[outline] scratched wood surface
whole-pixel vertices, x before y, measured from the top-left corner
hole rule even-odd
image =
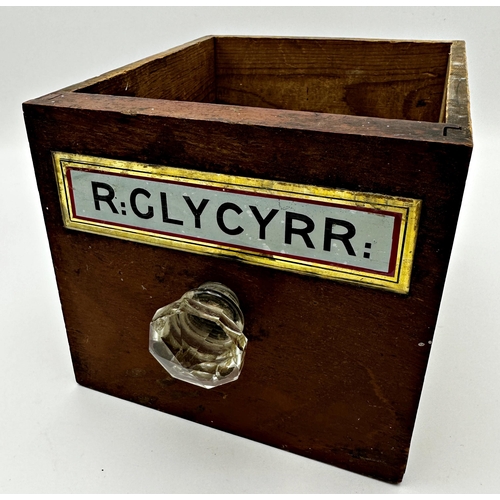
[[[83,93],[65,90],[24,104],[25,117],[76,376],[82,385],[184,418],[385,481],[397,482],[402,479],[437,317],[472,148],[469,131],[454,129],[443,135],[445,124],[340,116],[294,111],[170,101]],[[197,255],[68,230],[63,227],[50,151],[60,151],[266,179],[279,180],[422,199],[423,206],[410,292],[407,296],[250,265],[231,259]],[[239,381],[208,391],[171,379],[148,351],[148,325],[155,311],[201,283],[212,280],[225,282],[241,299],[249,344],[244,368]],[[463,103],[449,113],[468,114],[466,94]]]

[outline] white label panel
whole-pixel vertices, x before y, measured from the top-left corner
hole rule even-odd
[[[189,170],[55,153],[54,157],[66,227],[164,246],[170,246],[193,252],[237,256],[251,263],[315,274],[328,278],[352,281],[407,293],[420,204],[418,200],[407,199],[217,174],[210,174]]]

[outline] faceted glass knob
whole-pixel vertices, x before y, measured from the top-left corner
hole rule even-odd
[[[150,325],[150,334],[149,349],[152,354],[172,377],[205,388],[210,388],[236,380],[241,372],[247,340],[243,333],[244,321],[237,296],[225,285],[213,282],[208,282],[193,290],[187,292],[178,300],[158,310],[155,314]]]

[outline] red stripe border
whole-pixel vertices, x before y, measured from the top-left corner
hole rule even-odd
[[[402,222],[402,213],[366,207],[352,206],[339,203],[305,199],[286,195],[282,196],[266,193],[257,193],[240,189],[203,185],[196,183],[136,175],[120,172],[110,172],[106,170],[86,168],[76,168],[68,166],[63,168],[64,175],[67,180],[69,192],[67,196],[70,200],[72,212],[72,220],[87,223],[99,223],[111,228],[115,227],[140,231],[182,240],[186,242],[195,244],[206,243],[241,251],[245,251],[279,258],[284,257],[306,263],[313,263],[327,266],[335,270],[339,268],[352,271],[359,271],[374,275],[391,277],[395,277],[398,270],[396,269]],[[251,196],[277,199],[360,211],[394,217],[395,221],[393,230],[390,261],[387,272],[316,259],[286,254],[213,240],[182,235],[168,232],[86,217],[78,216],[73,194],[74,190],[71,175],[72,171],[82,171],[90,173],[132,178],[144,181],[152,181],[167,184],[173,184],[236,194],[243,194]]]

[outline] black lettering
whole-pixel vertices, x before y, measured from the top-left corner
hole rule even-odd
[[[209,201],[208,199],[203,199],[198,207],[195,207],[190,197],[188,196],[183,196],[188,206],[195,218],[195,228],[200,229],[201,227],[201,215],[204,210],[206,207]]]
[[[178,225],[183,225],[183,221],[181,220],[171,219],[169,218],[168,209],[167,198],[166,193],[162,192],[160,192],[162,211],[163,222]]]
[[[113,213],[117,214],[118,212],[112,201],[115,197],[115,192],[113,188],[109,185],[104,183],[92,181],[91,183],[95,207],[95,209],[100,211],[100,202],[104,202],[108,204],[111,209]],[[99,194],[98,189],[103,189],[107,191],[107,194]]]
[[[365,244],[365,249],[369,250],[370,249],[372,248],[372,243],[368,242],[366,243]],[[371,252],[364,252],[363,257],[364,258],[368,259],[370,258]]]
[[[292,240],[292,234],[298,235],[302,237],[305,243],[308,248],[315,248],[309,234],[314,230],[315,226],[314,222],[312,219],[305,215],[297,213],[286,212],[285,221],[285,244],[291,244]],[[300,221],[305,223],[305,226],[301,228],[293,227],[293,223],[295,220]]]
[[[331,241],[335,239],[342,242],[348,254],[352,256],[357,256],[350,241],[351,238],[355,236],[356,232],[355,226],[351,223],[347,221],[329,218],[325,218],[325,223],[324,244],[323,251],[331,251]],[[333,233],[332,231],[335,226],[340,226],[346,229],[347,231],[341,234]]]
[[[142,195],[149,199],[151,195],[148,191],[142,188],[136,188],[131,192],[130,197],[130,203],[132,210],[136,216],[142,219],[149,219],[153,217],[154,213],[152,206],[147,206],[148,209],[146,213],[140,212],[137,206],[136,200],[139,195]]]
[[[241,233],[245,230],[240,226],[233,229],[227,227],[224,221],[224,213],[228,210],[232,210],[238,214],[241,214],[243,210],[239,206],[235,204],[230,202],[225,203],[221,204],[217,211],[217,223],[221,230],[227,234],[232,235],[236,235]]]
[[[249,206],[249,207],[256,219],[259,225],[259,239],[264,240],[267,226],[279,211],[276,209],[272,209],[264,219],[258,210],[256,206]]]

